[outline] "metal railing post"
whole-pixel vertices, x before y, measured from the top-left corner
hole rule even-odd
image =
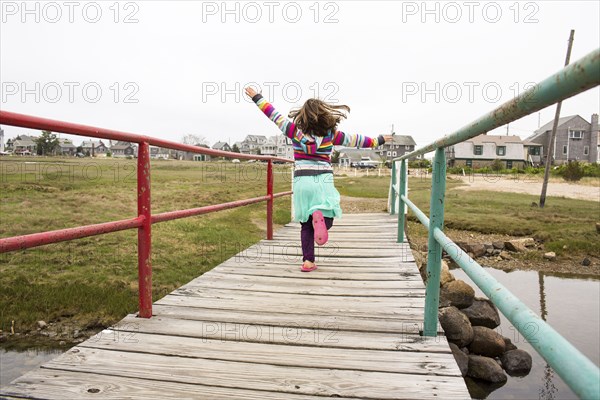
[[[432,180],[432,187],[430,203],[430,220],[428,240],[427,275],[425,308],[423,336],[437,336],[437,330],[439,299],[442,247],[437,241],[434,236],[435,228],[443,229],[444,217],[445,188],[446,174],[446,160],[444,148],[440,146],[436,151],[433,165]]]
[[[272,160],[268,160],[267,169],[267,194],[269,198],[267,201],[267,240],[273,240],[273,167]]]
[[[137,166],[138,217],[143,219],[142,225],[138,229],[138,271],[139,293],[139,317],[144,318],[150,318],[152,315],[152,278],[151,255],[151,207],[150,184],[150,169],[149,146],[149,142],[140,142],[139,147]]]
[[[406,164],[406,160],[401,160],[400,176],[399,193],[398,222],[398,226],[397,243],[404,243],[405,215],[405,205],[404,201],[401,197],[406,195],[407,173]]]
[[[392,168],[391,189],[391,193],[390,202],[391,200],[390,209],[390,215],[394,215],[396,211],[396,192],[395,188],[397,175],[396,172],[396,162],[392,161]]]

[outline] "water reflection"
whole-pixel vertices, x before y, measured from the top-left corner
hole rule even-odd
[[[66,350],[64,349],[29,349],[22,351],[0,349],[0,386],[4,386],[29,371],[47,362],[61,354]]]
[[[515,295],[596,364],[600,362],[600,351],[597,346],[600,341],[600,282],[598,278],[585,275],[523,271],[506,272],[490,268],[483,268],[491,275],[510,290]],[[529,375],[522,377],[509,377],[508,382],[500,388],[487,385],[482,382],[467,380],[473,398],[486,399],[536,399],[549,400],[578,398],[546,362],[518,332],[501,313],[501,326],[496,330],[513,341],[517,347],[530,353],[533,360],[532,370]],[[485,296],[460,268],[451,270],[457,279],[461,279],[473,286],[477,296]]]

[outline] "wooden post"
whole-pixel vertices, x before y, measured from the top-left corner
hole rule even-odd
[[[548,183],[550,168],[553,163],[554,140],[556,135],[556,131],[558,126],[558,121],[560,116],[562,101],[558,101],[557,105],[553,125],[552,131],[548,139],[547,146],[547,156],[545,162],[545,170],[542,191],[540,196],[539,207],[543,208],[545,204]],[[565,66],[569,65],[572,46],[574,39],[574,30],[571,30],[569,40],[565,64]]]

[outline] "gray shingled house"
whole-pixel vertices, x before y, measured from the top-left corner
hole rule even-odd
[[[600,140],[598,122],[598,114],[592,114],[590,123],[579,115],[575,115],[559,118],[558,125],[554,145],[554,149],[553,156],[555,164],[561,164],[574,160],[586,162],[600,162]],[[525,140],[529,143],[541,145],[541,152],[542,162],[545,162],[547,155],[548,139],[551,133],[553,125],[553,121],[551,121],[541,127],[531,136]]]

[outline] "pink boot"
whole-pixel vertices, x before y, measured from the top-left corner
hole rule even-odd
[[[315,211],[312,215],[312,222],[314,230],[314,239],[317,244],[321,246],[328,242],[328,231],[325,222],[324,217],[321,211]]]

